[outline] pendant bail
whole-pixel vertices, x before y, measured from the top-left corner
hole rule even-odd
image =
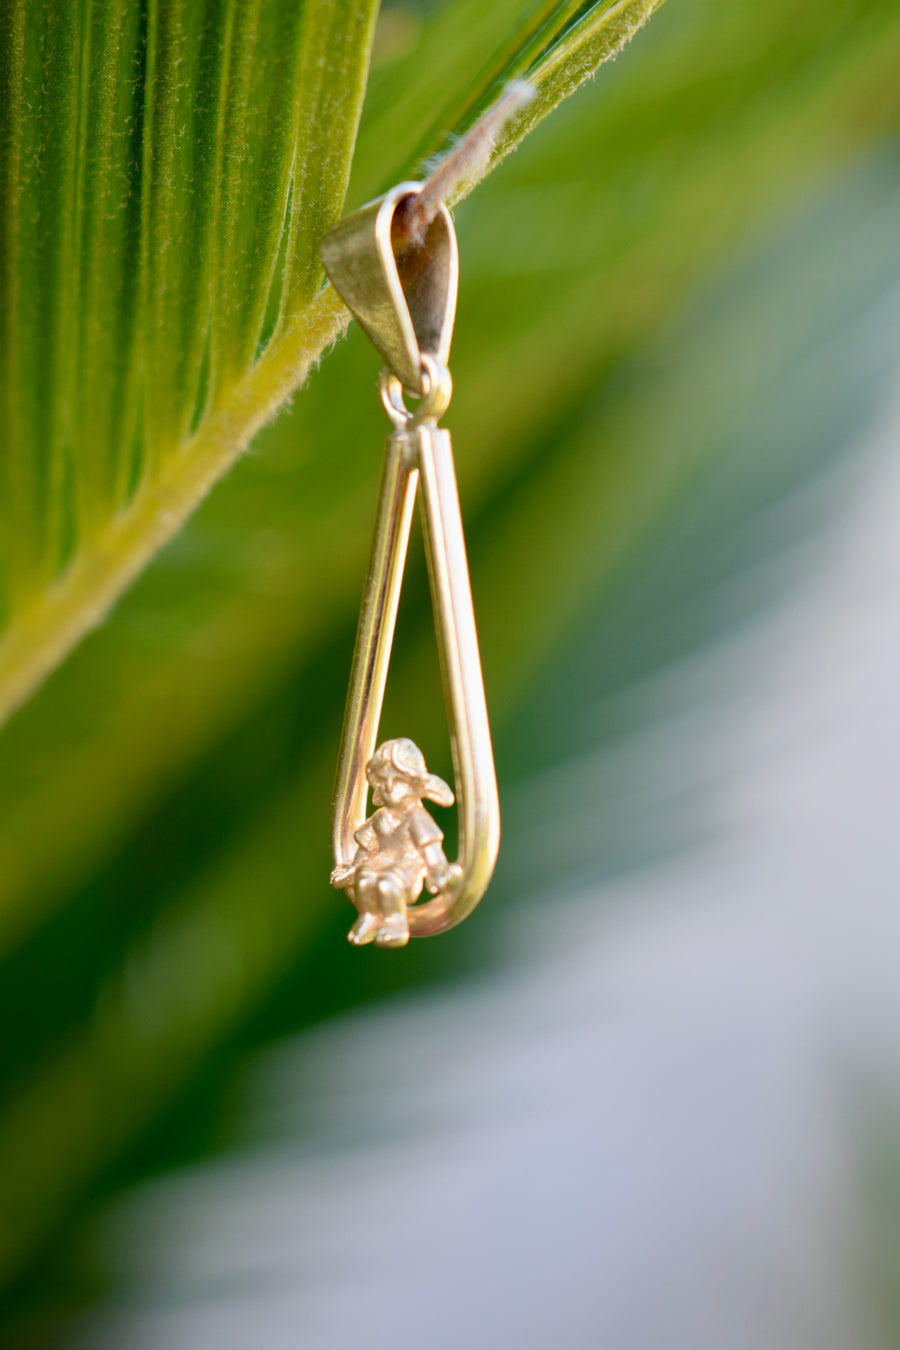
[[[321,241],[319,254],[332,284],[395,375],[411,395],[422,396],[422,355],[429,355],[446,365],[449,355],[458,291],[458,255],[456,237],[450,213],[442,204],[427,229],[423,243],[395,255],[392,239],[396,213],[403,200],[421,191],[421,183],[405,182],[341,220]]]

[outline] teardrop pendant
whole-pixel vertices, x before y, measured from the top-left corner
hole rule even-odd
[[[476,907],[490,881],[499,848],[499,802],[450,436],[436,423],[448,405],[452,387],[446,365],[456,301],[456,240],[449,214],[443,207],[417,250],[398,265],[390,245],[394,212],[419,185],[404,184],[344,221],[322,243],[322,257],[333,283],[390,365],[381,380],[383,402],[396,428],[387,441],[369,570],[363,598],[337,770],[332,823],[333,884],[347,892],[359,912],[349,936],[352,942],[402,947],[411,936],[429,936],[457,925]],[[458,819],[458,858],[448,863],[440,829],[423,805],[423,798],[449,806],[455,798],[446,783],[429,772],[414,742],[401,738],[376,745],[415,499],[420,488],[423,532],[454,770]],[[413,415],[403,404],[404,387],[422,400]],[[372,788],[374,812],[367,818],[368,789]],[[433,898],[416,904],[425,888]]]

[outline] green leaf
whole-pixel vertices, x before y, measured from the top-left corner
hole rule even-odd
[[[366,77],[376,6],[372,0],[310,0],[303,6],[247,0],[149,2],[145,14],[120,0],[85,7],[76,0],[48,8],[19,3],[8,6],[0,82],[5,118],[2,266],[5,331],[0,412],[3,436],[4,633],[0,643],[0,717],[19,704],[107,610],[284,402],[346,325],[344,308],[322,281],[317,241],[342,210]],[[594,5],[573,24],[569,4],[549,9],[538,29],[518,2],[495,7],[490,38],[501,54],[473,83],[457,43],[448,90],[466,113],[483,102],[498,74],[526,64],[539,92],[533,110],[511,136],[517,140],[633,33],[660,0],[622,0]],[[434,71],[420,63],[409,86],[420,92],[433,88]],[[390,174],[394,150],[382,155],[381,172]],[[274,307],[274,332],[267,341],[266,314]]]

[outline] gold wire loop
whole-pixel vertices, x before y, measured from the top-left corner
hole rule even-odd
[[[335,868],[331,884],[354,888],[361,829],[365,828],[370,784],[368,770],[376,749],[415,498],[420,496],[423,532],[454,769],[458,818],[458,852],[432,898],[406,904],[402,933],[385,923],[376,935],[368,920],[351,930],[351,942],[401,946],[408,936],[429,936],[456,926],[477,906],[490,880],[499,848],[500,822],[496,779],[451,444],[448,430],[410,419],[388,437],[369,570],[362,604],[336,778],[332,820],[332,839]]]
[[[406,408],[403,397],[404,387],[400,379],[387,368],[382,369],[379,379],[379,389],[383,405],[395,429],[412,429],[418,426],[436,424],[447,409],[452,397],[452,380],[449,370],[445,364],[429,353],[420,352],[421,396],[417,407],[413,412]]]

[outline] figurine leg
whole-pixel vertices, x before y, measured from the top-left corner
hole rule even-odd
[[[358,910],[358,918],[348,934],[348,941],[355,945],[363,945],[373,942],[382,922],[378,893],[378,878],[373,876],[358,877],[355,887],[355,899]]]
[[[381,920],[379,915],[361,912],[348,934],[348,941],[355,945],[365,945],[373,941],[379,928]]]
[[[383,947],[400,947],[406,945],[409,939],[409,928],[407,914],[407,889],[402,879],[393,873],[386,873],[379,877],[377,882],[378,902],[382,917],[375,939],[376,945]]]

